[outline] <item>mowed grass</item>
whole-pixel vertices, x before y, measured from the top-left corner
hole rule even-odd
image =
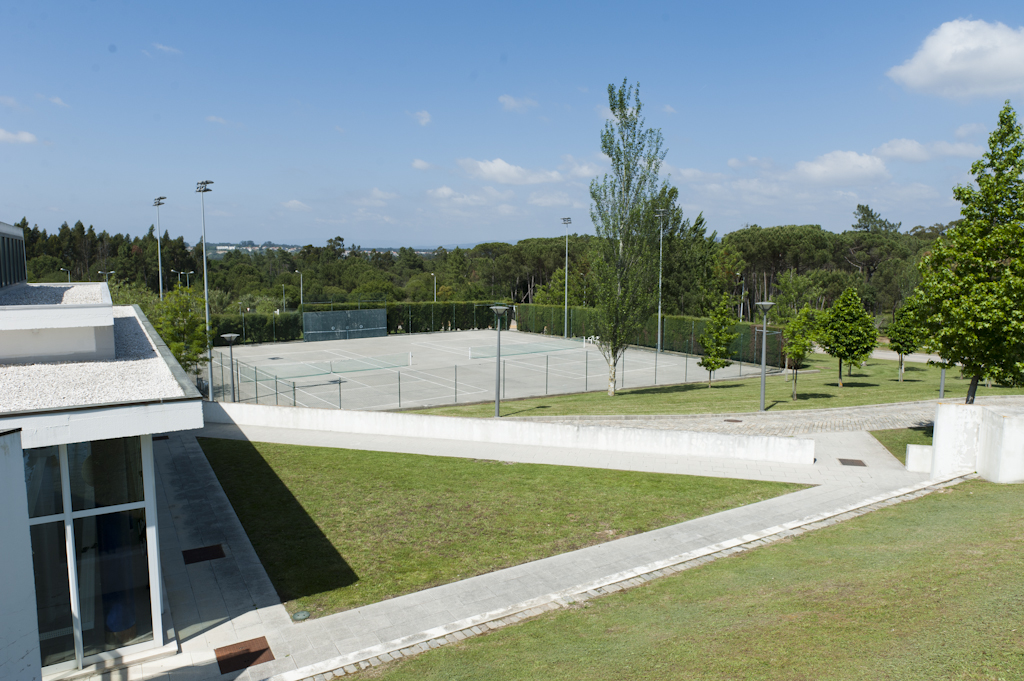
[[[315,615],[328,614],[760,501],[803,488],[799,485],[582,468],[261,443],[200,438],[201,445],[270,578],[289,611],[307,610]]]
[[[831,408],[937,399],[939,394],[940,369],[923,364],[906,364],[903,383],[898,382],[897,361],[872,359],[863,367],[855,367],[849,377],[843,368],[843,388],[838,388],[838,361],[826,355],[813,355],[807,362],[807,369],[819,369],[814,373],[801,373],[798,379],[798,400],[792,400],[792,383],[780,374],[766,379],[766,409],[774,410]],[[760,382],[758,378],[742,380],[717,382],[709,388],[706,382],[625,390],[610,398],[604,392],[566,395],[501,402],[502,416],[672,414],[749,412],[759,410]],[[485,404],[439,407],[419,410],[419,413],[472,417],[493,417],[493,402]],[[962,399],[966,397],[969,380],[960,378],[958,370],[947,370],[945,390],[946,399]],[[1024,388],[988,388],[978,385],[977,396],[1024,394]]]
[[[574,680],[707,679],[823,680],[878,679],[1023,679],[1024,671],[1024,488],[973,481],[931,495],[665,578],[625,592],[595,599],[580,608],[563,610],[373,670],[387,681],[449,679],[500,681],[544,679]]]
[[[906,464],[906,448],[908,444],[921,445],[931,445],[933,437],[933,427],[929,425],[920,427],[872,431],[869,432],[882,444],[902,463]]]

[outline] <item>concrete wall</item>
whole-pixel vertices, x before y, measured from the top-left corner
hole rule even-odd
[[[111,360],[115,358],[114,328],[112,318],[109,326],[59,328],[55,329],[7,330],[0,330],[0,363],[15,364],[26,363],[72,362]]]
[[[38,681],[41,677],[41,664],[32,554],[28,521],[28,506],[25,483],[25,474],[20,435],[18,431],[0,433],[0,585],[0,679],[7,681]]]
[[[976,471],[986,480],[1002,483],[1024,483],[1024,413],[988,406],[953,403],[939,403],[936,411],[930,473],[933,478],[949,477],[958,473]],[[915,452],[915,458],[911,461],[911,447],[908,446],[907,468],[912,471],[924,461],[924,452]]]
[[[968,405],[960,403],[941,403],[937,405],[933,436],[931,478],[938,479],[947,477],[963,472],[972,472],[976,470],[978,455],[980,448],[980,430],[984,407],[980,405]]]
[[[811,465],[814,460],[814,442],[810,440],[762,436],[741,436],[710,433],[598,426],[586,426],[494,419],[455,418],[401,413],[317,409],[227,403],[203,402],[205,419],[209,422],[366,434],[388,434],[400,437],[442,439],[500,444],[535,444],[584,450],[638,452],[682,456],[694,456]]]
[[[1005,414],[990,408],[985,410],[980,429],[980,444],[977,463],[977,472],[986,480],[1001,483],[1017,483],[1024,482],[1024,414]]]
[[[909,472],[930,473],[932,468],[932,446],[924,445],[907,445],[906,458],[906,467]]]

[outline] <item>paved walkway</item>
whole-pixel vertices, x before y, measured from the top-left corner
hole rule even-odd
[[[816,464],[805,466],[624,453],[599,453],[538,446],[486,446],[457,442],[211,424],[201,431],[171,434],[168,440],[154,442],[158,470],[162,560],[169,606],[183,653],[108,674],[105,678],[121,681],[149,678],[171,680],[233,679],[294,681],[332,672],[338,674],[424,650],[571,602],[627,586],[729,553],[848,517],[852,509],[873,508],[901,495],[918,494],[930,483],[924,475],[910,473],[866,432],[820,432],[807,435],[818,443]],[[305,622],[292,623],[199,446],[195,436],[214,437],[539,463],[798,482],[815,485],[802,491],[744,507]],[[213,656],[215,648],[265,636],[276,660],[222,676]],[[185,565],[180,551],[220,543],[226,558]],[[838,458],[860,459],[866,466],[843,466]]]
[[[796,436],[813,433],[869,431],[926,426],[932,423],[939,400],[827,409],[774,411],[719,414],[627,416],[578,416],[514,417],[526,420],[653,429],[711,432],[731,434],[783,436]],[[1024,396],[977,397],[976,403],[993,406],[1024,407]]]

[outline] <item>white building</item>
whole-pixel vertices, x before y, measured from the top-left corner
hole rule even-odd
[[[0,224],[0,519],[0,679],[17,681],[67,677],[179,650],[162,596],[152,439],[154,434],[203,427],[201,397],[138,307],[114,307],[106,283],[27,284],[22,230]]]

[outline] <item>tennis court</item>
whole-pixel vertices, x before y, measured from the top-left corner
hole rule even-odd
[[[495,380],[496,330],[473,330],[306,343],[294,342],[234,347],[236,400],[253,403],[364,410],[382,410],[494,400]],[[503,399],[607,390],[608,366],[597,347],[579,340],[510,331],[501,332],[501,374],[499,384]],[[619,364],[617,386],[629,388],[707,380],[707,372],[697,365],[698,357],[629,347]],[[214,351],[213,382],[215,400],[232,400],[231,371],[226,347]],[[759,366],[735,364],[714,374],[717,379],[759,374]]]

